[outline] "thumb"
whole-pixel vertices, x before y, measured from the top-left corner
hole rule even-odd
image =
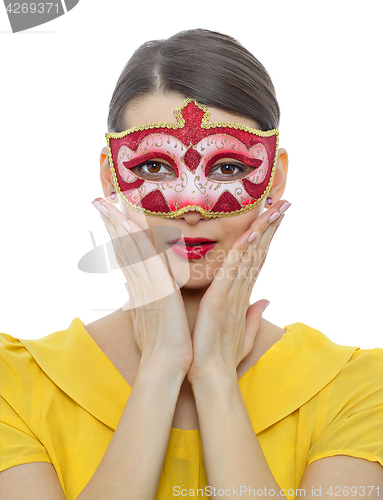
[[[245,350],[248,354],[252,348],[261,323],[262,315],[264,311],[271,302],[265,299],[261,299],[248,307],[245,318],[245,333],[244,344]]]

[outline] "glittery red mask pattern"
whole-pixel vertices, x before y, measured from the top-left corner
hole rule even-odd
[[[181,107],[174,110],[177,123],[157,123],[141,125],[120,133],[105,134],[108,145],[110,165],[117,190],[129,207],[142,213],[163,218],[172,218],[188,211],[198,211],[206,217],[234,216],[254,208],[265,198],[271,187],[275,171],[278,143],[278,130],[261,131],[238,123],[209,122],[209,109],[189,97]],[[217,172],[217,167],[243,165],[245,174],[241,178],[231,178]],[[145,175],[137,173],[137,167],[142,169],[145,164],[160,166],[161,160],[168,175],[154,174],[145,171]]]

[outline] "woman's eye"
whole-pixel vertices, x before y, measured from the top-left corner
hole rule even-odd
[[[157,162],[149,162],[147,163],[141,167],[144,171],[149,173],[151,174],[166,173],[167,171],[163,165],[161,163]],[[162,168],[162,172],[161,170]]]
[[[229,164],[227,165],[223,165],[220,167],[219,168],[221,169],[220,173],[228,174],[232,174],[237,173],[238,167],[237,167],[234,165]]]
[[[153,160],[154,161],[148,161],[131,169],[138,176],[150,179],[152,177],[164,176],[171,177],[175,177],[174,171],[171,167],[166,165],[162,162]]]
[[[240,178],[244,177],[252,172],[253,168],[249,166],[245,165],[240,165],[232,163],[223,163],[216,166],[211,169],[209,173],[209,177],[211,177],[215,179],[224,180],[235,178]]]

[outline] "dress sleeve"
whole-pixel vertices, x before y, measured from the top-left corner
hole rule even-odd
[[[47,462],[52,463],[43,444],[38,440],[41,415],[42,388],[40,367],[36,364],[31,356],[18,339],[6,334],[0,334],[0,361],[1,367],[0,390],[0,472],[13,466],[36,462]]]
[[[343,369],[322,391],[319,410],[311,447],[307,459],[307,465],[321,458],[337,455],[346,455],[371,461],[378,461],[383,467],[383,348],[363,350],[358,349]]]
[[[43,445],[7,402],[0,396],[0,472],[13,466],[35,462],[51,462],[47,453]]]

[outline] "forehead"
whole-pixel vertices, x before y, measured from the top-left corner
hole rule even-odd
[[[178,123],[174,114],[174,110],[181,107],[186,99],[182,96],[178,96],[173,94],[151,94],[136,98],[131,100],[125,110],[123,116],[124,130],[144,124],[155,123]],[[236,123],[258,129],[260,127],[255,120],[245,117],[239,116],[223,110],[213,107],[206,106],[210,112],[210,122],[229,122]]]

